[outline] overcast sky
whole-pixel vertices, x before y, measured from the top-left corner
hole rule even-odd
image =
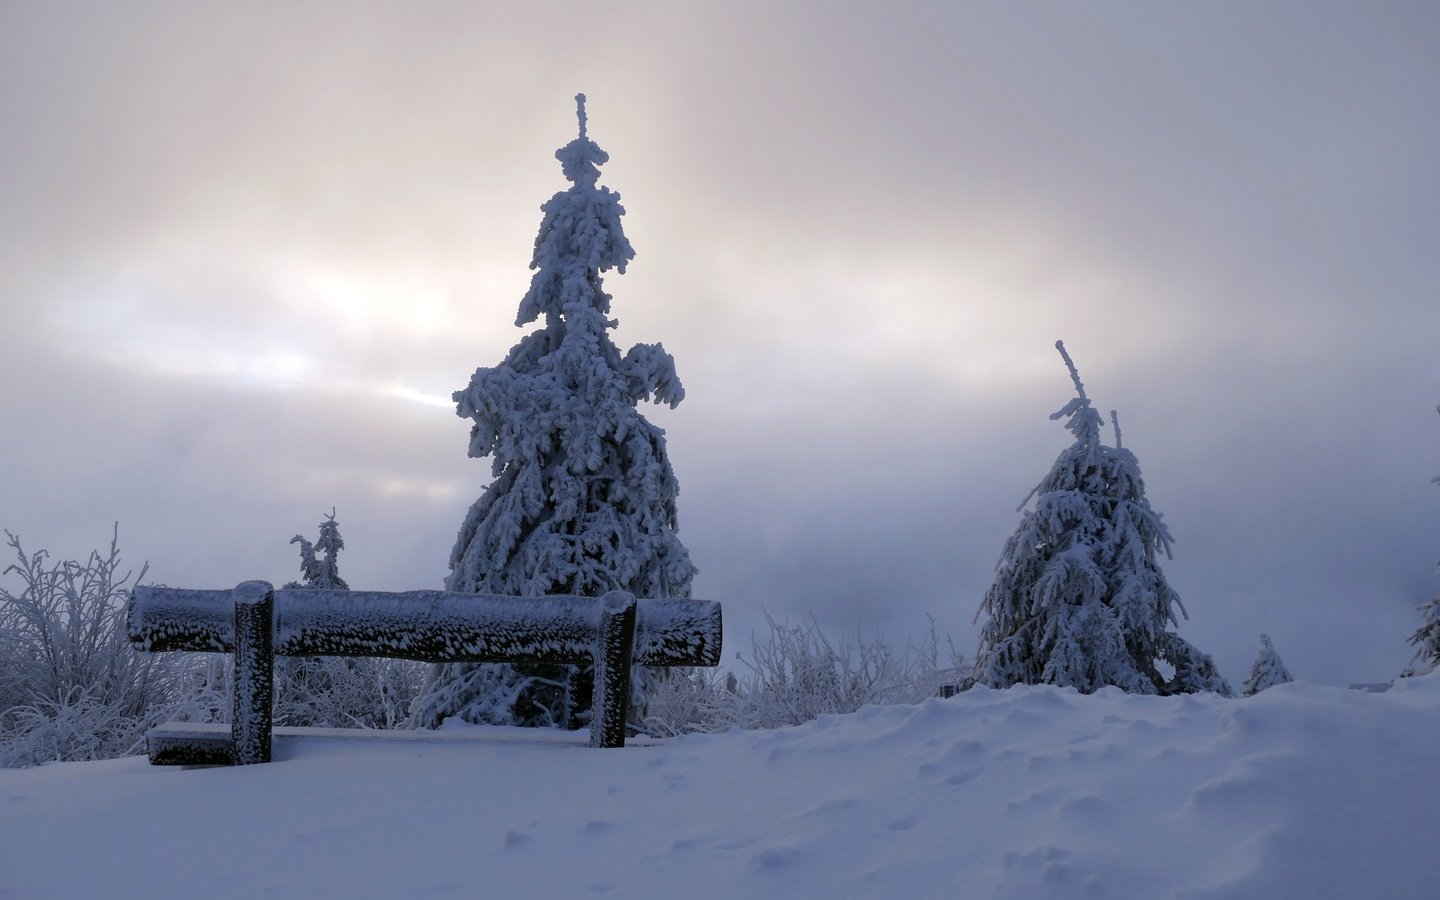
[[[675,356],[688,397],[676,410],[654,407],[681,484],[681,535],[700,570],[694,593],[725,604],[728,656],[746,649],[763,607],[782,620],[815,616],[828,630],[919,636],[930,614],[968,657],[978,632],[971,620],[1022,499],[1070,438],[1049,416],[1072,395],[1054,340],[1064,338],[1099,408],[1115,409],[1177,543],[1165,571],[1191,612],[1179,631],[1242,681],[1266,630],[1296,677],[1327,683],[1388,680],[1410,659],[1418,605],[1436,593],[1440,532],[1440,302],[1440,8],[1428,3],[317,3],[0,3],[0,375],[0,525],[60,555],[84,554],[120,523],[122,549],[161,583],[205,588],[299,576],[292,534],[310,535],[334,506],[347,542],[340,569],[355,588],[438,588],[461,517],[491,476],[489,461],[466,458],[468,428],[447,398],[522,336],[513,325],[543,200],[566,185],[552,151],[575,136],[574,93],[587,93],[591,136],[612,155],[600,180],[622,195],[636,262],[609,280],[621,345],[660,341]]]

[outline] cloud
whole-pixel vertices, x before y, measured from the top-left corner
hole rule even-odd
[[[1239,678],[1266,629],[1298,676],[1338,682],[1385,678],[1405,662],[1414,606],[1434,593],[1436,424],[1434,209],[1440,129],[1427,105],[1440,81],[1434,11],[1325,4],[1100,10],[933,3],[508,8],[350,3],[222,8],[13,6],[0,13],[0,114],[15,125],[0,152],[0,303],[7,331],[3,513],[30,544],[80,554],[120,519],[124,544],[163,581],[211,586],[294,573],[289,537],[338,508],[351,583],[400,589],[438,585],[460,517],[489,478],[489,462],[465,458],[466,430],[446,398],[521,336],[513,323],[542,201],[564,185],[551,152],[574,132],[573,93],[590,95],[591,133],[613,156],[601,179],[622,193],[637,261],[612,279],[619,344],[660,341],[674,354],[689,396],[677,410],[655,409],[680,477],[682,534],[702,572],[696,589],[725,603],[740,648],[761,607],[794,620],[814,612],[827,626],[919,631],[928,610],[968,653],[973,612],[1023,497],[1068,439],[1047,417],[1070,392],[1052,341],[1066,339],[1098,404],[1118,408],[1154,499],[1180,541],[1167,569],[1193,614],[1181,630]]]

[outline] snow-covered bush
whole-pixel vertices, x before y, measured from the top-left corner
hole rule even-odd
[[[621,274],[635,254],[622,228],[619,196],[596,183],[607,154],[587,136],[583,94],[578,96],[579,136],[555,153],[571,186],[546,202],[531,264],[535,271],[515,321],[521,328],[543,319],[543,326],[522,338],[497,367],[477,369],[466,388],[454,393],[458,415],[472,420],[468,453],[472,458],[493,457],[493,481],[468,511],[451,554],[447,590],[525,596],[568,594],[597,597],[620,588],[642,598],[688,598],[695,570],[677,534],[676,499],[678,484],[667,456],[664,433],[636,410],[642,399],[676,406],[685,396],[671,357],[660,344],[634,346],[623,357],[611,337],[610,296],[603,288],[602,275],[613,268]],[[548,665],[456,663],[437,665],[413,716],[418,724],[432,728],[451,715],[471,722],[578,727],[589,713],[589,688],[583,670]],[[631,685],[640,708],[649,679],[638,669]]]
[[[409,708],[422,687],[426,676],[426,664],[409,660],[373,657],[319,657],[315,658],[279,658],[276,662],[274,721],[275,725],[390,729],[410,727]]]
[[[659,737],[668,737],[695,732],[718,733],[740,725],[742,699],[739,695],[739,680],[735,673],[712,668],[674,667],[656,680],[648,696],[644,719],[639,728],[641,733]]]
[[[914,703],[937,694],[943,684],[959,681],[960,658],[951,647],[949,660],[942,660],[932,621],[924,650],[912,646],[900,654],[879,633],[866,640],[854,635],[832,643],[813,620],[803,625],[778,624],[766,613],[769,635],[763,640],[752,639],[751,655],[737,658],[749,670],[745,681],[745,716],[739,724],[747,728],[769,728],[798,724],[826,713],[848,713],[870,704]]]
[[[850,713],[866,705],[915,703],[939,694],[943,686],[959,684],[969,672],[952,646],[943,652],[932,621],[923,645],[898,652],[878,633],[867,640],[850,635],[835,643],[813,621],[799,625],[777,622],[766,613],[768,632],[763,638],[752,635],[750,655],[736,654],[745,671],[720,672],[714,669],[677,669],[659,679],[650,692],[642,731],[659,737],[691,732],[720,732],[731,728],[764,729],[800,724],[824,714]]]
[[[1102,415],[1093,408],[1074,365],[1061,342],[1056,343],[1078,395],[1050,418],[1064,419],[1075,440],[1021,504],[1036,500],[1004,547],[995,578],[976,614],[986,616],[976,662],[976,681],[998,689],[1019,683],[1071,686],[1086,694],[1109,684],[1131,693],[1162,694],[1211,691],[1230,696],[1230,689],[1209,658],[1169,629],[1185,611],[1177,593],[1169,586],[1159,565],[1158,554],[1169,556],[1172,539],[1160,515],[1149,506],[1137,458],[1122,445],[1117,421],[1115,447],[1101,443]]]
[[[0,766],[32,765],[50,761],[97,759],[140,752],[145,730],[157,721],[175,718],[208,721],[213,700],[222,695],[202,679],[199,661],[192,655],[137,653],[126,640],[125,607],[129,586],[145,576],[145,565],[135,577],[123,570],[116,527],[107,552],[92,551],[87,559],[51,561],[47,550],[26,553],[17,534],[5,533],[17,560],[3,571],[18,578],[18,592],[0,585]]]
[[[1260,634],[1261,649],[1242,690],[1243,696],[1250,696],[1275,685],[1292,682],[1293,678],[1276,651],[1268,634]]]

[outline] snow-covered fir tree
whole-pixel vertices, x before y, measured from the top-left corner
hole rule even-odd
[[[1261,649],[1242,690],[1243,696],[1251,696],[1270,687],[1291,682],[1293,678],[1276,651],[1269,635],[1261,633],[1260,637]]]
[[[1021,504],[1022,520],[1005,546],[993,581],[975,617],[986,616],[975,667],[977,682],[1001,689],[1018,683],[1072,686],[1087,694],[1110,684],[1132,693],[1161,694],[1213,691],[1230,696],[1230,688],[1209,658],[1169,629],[1186,610],[1162,573],[1157,556],[1169,556],[1172,539],[1160,516],[1148,503],[1137,457],[1122,446],[1117,422],[1115,447],[1101,443],[1102,417],[1093,406],[1062,342],[1055,343],[1069,371],[1078,395],[1050,418],[1064,419],[1075,440]]]
[[[277,723],[295,726],[330,726],[348,724],[330,721],[324,712],[329,699],[336,691],[338,684],[344,682],[357,661],[338,658],[279,657],[275,662],[273,706]],[[320,525],[318,539],[313,543],[298,533],[289,543],[299,544],[301,579],[281,585],[285,589],[325,589],[350,590],[348,585],[338,572],[338,553],[344,546],[333,507]]]
[[[303,726],[394,728],[404,724],[409,706],[419,690],[421,663],[406,660],[364,657],[278,657],[275,662],[274,707],[276,724]],[[284,583],[283,589],[316,589],[350,591],[348,584],[338,571],[338,553],[345,547],[334,509],[319,526],[319,536],[313,543],[300,534],[293,537],[290,543],[300,545],[301,580]]]
[[[338,528],[334,509],[325,519],[319,526],[319,537],[313,544],[303,536],[298,534],[291,539],[290,544],[300,543],[302,581],[285,583],[284,588],[303,588],[349,590],[349,586],[338,572],[338,553],[345,545]]]
[[[619,195],[596,183],[608,155],[587,135],[584,95],[576,95],[580,135],[555,153],[570,187],[546,201],[531,263],[534,273],[515,320],[520,328],[541,321],[497,366],[477,369],[466,388],[453,394],[459,416],[473,420],[468,455],[493,458],[494,480],[467,512],[451,555],[447,590],[525,596],[568,594],[596,596],[621,588],[639,597],[689,597],[695,569],[676,533],[678,484],[668,459],[663,430],[648,422],[636,408],[643,399],[676,406],[685,396],[671,357],[659,343],[634,345],[623,357],[611,338],[610,295],[603,290],[602,275],[612,269],[621,274],[635,254],[622,229]],[[554,666],[462,663],[438,665],[411,718],[431,728],[450,715],[472,722],[579,727],[590,706],[585,674]]]
[[[1433,599],[1417,608],[1423,618],[1423,623],[1411,637],[1409,642],[1416,647],[1416,654],[1411,664],[1402,671],[1401,677],[1408,677],[1427,673],[1440,667],[1440,592]],[[1435,477],[1432,482],[1440,486],[1440,477]],[[1439,405],[1436,412],[1440,412]]]

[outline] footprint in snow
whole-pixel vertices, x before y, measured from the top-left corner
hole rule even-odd
[[[807,811],[805,816],[826,816],[834,813],[852,810],[859,805],[859,800],[853,797],[830,798],[821,802]]]
[[[662,783],[667,790],[675,790],[681,788],[686,787],[688,783],[688,777],[683,774],[667,774],[662,777]]]
[[[1069,818],[1091,823],[1106,817],[1114,811],[1114,807],[1110,803],[1099,796],[1092,794],[1084,794],[1067,800],[1061,804],[1060,809],[1061,814]]]
[[[516,847],[527,843],[531,840],[531,836],[527,833],[516,830],[508,830],[504,839],[504,847],[509,848]]]
[[[961,765],[973,766],[976,757],[982,755],[986,749],[983,743],[973,740],[963,740],[952,743],[940,757],[923,763],[916,769],[922,777],[933,777]]]
[[[802,856],[800,849],[792,847],[770,847],[755,853],[750,860],[750,867],[757,871],[774,871],[786,868],[799,861]]]

